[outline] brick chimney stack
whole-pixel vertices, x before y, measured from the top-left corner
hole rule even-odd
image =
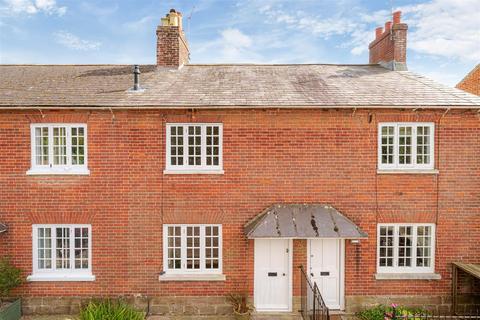
[[[161,23],[157,28],[156,35],[157,33],[157,66],[164,67],[178,68],[189,62],[189,50],[185,35],[182,26],[182,14],[174,9],[171,9],[169,13],[165,17],[161,19]]]
[[[393,21],[386,21],[384,30],[380,27],[376,28],[375,33],[376,35],[375,40],[370,43],[369,48],[369,63],[374,64],[379,64],[389,69],[402,71],[403,70],[407,70],[406,59],[406,45],[408,25],[404,23],[401,23],[401,11],[393,12]]]

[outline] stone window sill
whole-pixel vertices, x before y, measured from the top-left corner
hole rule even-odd
[[[428,174],[436,175],[439,174],[439,170],[435,169],[379,169],[378,171],[377,169],[377,174]]]
[[[57,169],[53,170],[47,169],[32,168],[26,172],[26,175],[90,175],[90,170],[86,168],[77,168],[71,169],[73,168]]]
[[[53,274],[34,274],[30,275],[27,277],[27,281],[34,282],[45,282],[49,281],[54,282],[58,281],[77,282],[95,281],[95,276],[90,274],[55,274],[51,273]]]
[[[227,277],[223,274],[163,274],[159,276],[159,281],[225,281]]]
[[[376,273],[375,275],[375,279],[378,280],[438,280],[442,279],[440,274],[432,273]]]

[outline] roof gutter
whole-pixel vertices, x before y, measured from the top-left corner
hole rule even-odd
[[[178,110],[203,109],[207,110],[226,109],[411,109],[415,110],[428,109],[467,109],[480,110],[480,105],[471,105],[283,105],[279,106],[271,105],[189,105],[142,105],[136,106],[92,105],[72,105],[68,106],[48,105],[8,105],[0,106],[0,110],[130,110],[138,110],[167,109]]]

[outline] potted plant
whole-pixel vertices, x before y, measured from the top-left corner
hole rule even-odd
[[[10,293],[12,289],[22,284],[23,280],[21,275],[22,271],[19,269],[13,266],[7,258],[2,258],[0,261],[0,319],[9,320],[19,320],[21,317],[21,300],[17,299],[13,301],[5,299],[5,298],[10,296]]]
[[[235,319],[238,320],[247,320],[251,319],[251,315],[255,309],[253,305],[252,304],[248,302],[248,295],[246,294],[230,294],[227,298],[228,302],[232,305],[234,313]]]

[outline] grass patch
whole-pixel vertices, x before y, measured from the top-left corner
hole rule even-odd
[[[145,320],[144,312],[137,311],[130,306],[124,303],[120,302],[115,302],[108,300],[102,301],[92,301],[81,310],[79,317],[80,320]]]

